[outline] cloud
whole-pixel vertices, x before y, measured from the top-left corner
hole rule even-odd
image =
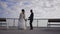
[[[0,2],[1,6],[1,7],[6,8],[7,6],[8,5],[4,2]]]
[[[0,0],[0,14],[2,17],[13,17],[13,18],[16,17],[17,18],[19,16],[19,14],[21,12],[21,9],[25,9],[26,10],[26,16],[28,14],[29,15],[29,11],[30,11],[30,9],[33,9],[33,11],[35,14],[36,17],[49,17],[54,15],[52,15],[53,13],[52,11],[55,11],[55,8],[56,8],[56,11],[59,11],[60,8],[56,7],[55,5],[54,7],[51,8],[46,8],[45,6],[46,6],[46,3],[44,4],[45,1],[47,2],[47,0]],[[55,1],[55,0],[54,0],[54,3],[53,4],[55,4],[55,2],[58,3],[58,0]],[[50,6],[49,4],[47,4],[48,6]],[[55,15],[57,14],[59,16],[57,12]],[[38,15],[38,16],[36,16],[36,15]],[[38,13],[38,14],[35,13]],[[52,12],[52,14],[51,13]],[[41,15],[39,16],[39,15]],[[43,16],[43,15],[45,15]],[[57,1],[57,2],[56,1]],[[54,7],[55,7],[55,8]],[[51,14],[51,15],[50,15]],[[49,16],[48,16],[49,15]]]

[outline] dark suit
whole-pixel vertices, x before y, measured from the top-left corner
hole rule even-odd
[[[30,22],[30,29],[34,29],[33,28],[32,24],[34,15],[32,12],[29,18]]]

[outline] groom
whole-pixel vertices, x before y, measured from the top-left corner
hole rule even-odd
[[[30,14],[31,13],[29,17],[30,23],[30,30],[33,30],[33,26],[32,25],[34,14],[32,10],[30,10]]]

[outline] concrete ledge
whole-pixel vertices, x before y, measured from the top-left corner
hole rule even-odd
[[[8,28],[5,26],[1,27],[3,26],[0,26],[0,30],[3,29],[4,30]]]
[[[9,26],[8,30],[9,29],[18,29],[18,27],[16,26]]]
[[[8,28],[5,26],[0,26],[0,31],[1,29],[5,30],[6,28],[6,30],[11,29],[18,29],[18,27],[16,26],[9,26]]]

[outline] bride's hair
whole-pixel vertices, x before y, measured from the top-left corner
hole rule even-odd
[[[22,11],[24,15],[25,10],[23,8]]]

